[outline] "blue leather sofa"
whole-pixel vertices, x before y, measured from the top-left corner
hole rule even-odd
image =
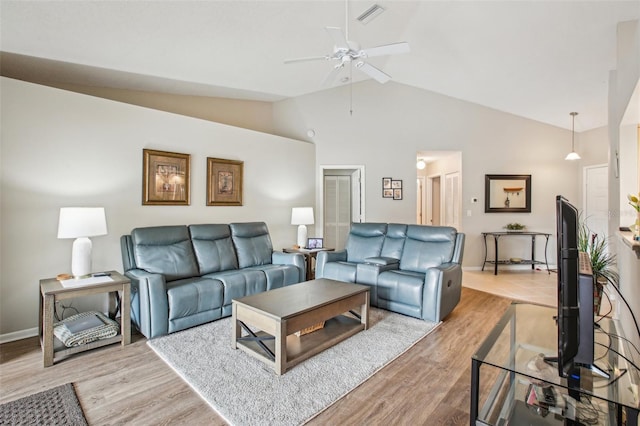
[[[371,286],[370,295],[371,305],[410,316],[436,322],[441,321],[453,310],[460,300],[462,277],[461,265],[462,261],[465,235],[450,227],[376,223],[353,223],[344,250],[332,252],[320,252],[317,257],[316,270],[316,278],[327,278]]]
[[[135,228],[130,235],[121,236],[121,245],[124,273],[131,281],[131,319],[142,334],[149,338],[161,336],[231,315],[232,299],[305,281],[305,264],[303,255],[274,252],[267,226],[261,222],[249,223],[213,224]]]

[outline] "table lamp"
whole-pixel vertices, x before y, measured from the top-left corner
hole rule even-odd
[[[314,224],[313,207],[299,207],[297,208],[292,208],[291,221],[291,225],[298,225],[297,244],[300,248],[304,248],[306,246],[307,238],[307,229],[306,225]]]
[[[91,259],[92,241],[87,237],[103,235],[107,234],[106,220],[104,208],[100,207],[64,207],[60,209],[58,232],[58,239],[71,238],[75,238],[72,249],[72,254],[71,271],[74,278],[79,278],[87,276],[91,273]]]

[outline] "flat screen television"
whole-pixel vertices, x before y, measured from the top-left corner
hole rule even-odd
[[[558,309],[557,314],[558,336],[557,363],[559,375],[567,378],[575,367],[574,359],[578,353],[580,342],[579,293],[578,217],[578,210],[559,194],[556,198],[557,255],[557,277]]]
[[[559,376],[568,378],[570,388],[580,387],[580,366],[607,378],[609,374],[594,365],[594,338],[593,279],[590,262],[587,253],[579,253],[578,249],[579,229],[579,211],[566,199],[558,194],[556,198],[557,256],[557,290],[558,298],[557,319],[558,339],[557,358],[545,358],[550,362],[557,362]]]

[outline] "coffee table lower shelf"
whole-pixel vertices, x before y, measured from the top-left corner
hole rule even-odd
[[[286,359],[283,372],[311,357],[365,329],[364,325],[360,319],[344,315],[340,315],[326,321],[324,327],[311,333],[300,336],[293,334],[286,337]],[[237,347],[252,356],[264,362],[271,367],[277,370],[276,361],[269,356],[256,340],[236,340]],[[259,340],[274,354],[276,353],[275,338],[267,333],[258,330],[256,337],[265,340]]]

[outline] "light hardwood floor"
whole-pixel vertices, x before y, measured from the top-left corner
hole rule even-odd
[[[155,355],[140,335],[134,335],[132,344],[125,348],[115,345],[76,355],[45,369],[42,365],[42,356],[37,337],[0,345],[0,402],[6,402],[68,382],[74,382],[82,407],[91,425],[117,425],[121,424],[152,425],[160,424],[221,425],[225,423],[191,388]],[[460,304],[435,331],[356,389],[310,421],[310,425],[349,424],[466,425],[469,421],[470,373],[471,356],[511,301],[487,292],[464,287]],[[465,272],[465,286],[483,287],[488,291],[493,281],[504,285],[521,283],[525,292],[516,299],[526,300],[526,293],[537,295],[536,286],[542,287],[549,278],[546,273],[520,272],[498,275],[498,281],[489,273]],[[277,395],[268,396],[277,400]]]

